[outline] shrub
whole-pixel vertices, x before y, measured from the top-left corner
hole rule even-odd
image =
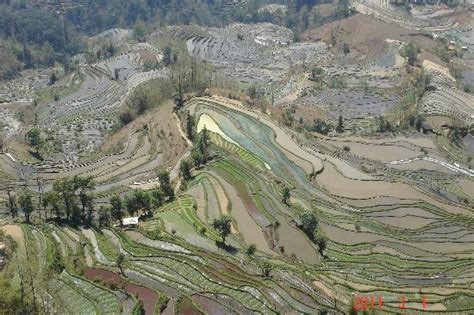
[[[119,119],[120,119],[122,125],[124,126],[128,124],[133,121],[134,118],[133,115],[130,110],[126,110],[119,115]]]
[[[255,244],[252,244],[248,245],[245,249],[245,254],[250,257],[251,256],[253,256],[256,250],[256,246]]]

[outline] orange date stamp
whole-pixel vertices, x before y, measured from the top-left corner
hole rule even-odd
[[[377,309],[381,309],[383,305],[383,298],[381,294],[368,294],[364,295],[358,294],[354,294],[352,302],[352,306],[354,310],[362,310]],[[413,300],[415,299],[409,300],[406,294],[398,294],[398,307],[402,312],[407,309],[407,303],[412,302],[418,302],[421,306],[421,310],[426,310],[427,304],[427,300],[425,295],[421,295],[421,299]]]

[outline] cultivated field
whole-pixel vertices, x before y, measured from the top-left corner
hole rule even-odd
[[[134,31],[115,28],[88,39],[93,43],[108,41],[127,48],[113,57],[80,65],[78,71],[61,79],[55,88],[61,95],[45,95],[36,106],[27,101],[46,79],[49,69],[23,87],[5,85],[0,96],[9,99],[0,104],[2,143],[0,155],[0,236],[9,235],[18,245],[6,268],[15,286],[26,290],[25,298],[40,314],[315,314],[320,313],[347,314],[357,294],[384,296],[380,313],[399,313],[399,294],[411,294],[406,305],[408,313],[469,313],[474,309],[474,175],[471,150],[474,98],[453,75],[451,67],[421,57],[411,66],[406,52],[409,37],[424,37],[423,56],[429,56],[440,44],[430,34],[445,36],[456,34],[466,42],[471,39],[460,26],[462,12],[442,6],[413,7],[411,12],[386,0],[350,1],[350,7],[359,13],[310,31],[296,41],[292,29],[269,23],[246,24],[236,23],[223,27],[173,26],[156,30],[138,44],[133,41]],[[125,122],[120,122],[134,92],[157,77],[171,82],[170,98],[143,111]],[[42,130],[56,150],[37,160],[38,148],[24,140],[31,124]],[[13,205],[22,210],[26,204],[19,190],[30,189],[37,206],[28,217],[12,215]],[[58,188],[57,178],[91,178],[95,188],[74,184]],[[348,28],[368,21],[375,37],[347,32]],[[82,223],[72,222],[67,212],[74,201]],[[138,224],[123,225],[114,209],[122,216],[138,217]],[[194,91],[200,66],[209,77]],[[171,38],[175,43],[165,49],[155,42]],[[288,7],[272,4],[265,8],[271,13]],[[184,51],[185,57],[166,53],[178,47]],[[211,81],[222,74],[233,84]],[[421,89],[415,80],[430,75]],[[374,41],[374,52],[361,47]],[[225,232],[218,221],[228,219]],[[249,87],[264,92],[252,96]],[[339,51],[344,43],[350,46],[348,52]],[[228,5],[247,5],[245,1],[235,1]],[[150,60],[160,65],[148,70]],[[401,119],[413,113],[411,123]],[[329,132],[318,129],[324,122]],[[184,64],[173,68],[173,60]],[[86,207],[91,215],[86,224]],[[63,194],[47,194],[55,189]],[[17,94],[17,105],[10,99]]]

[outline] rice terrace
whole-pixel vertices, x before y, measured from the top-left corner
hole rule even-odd
[[[87,0],[0,0],[0,314],[461,314],[474,314],[474,2],[470,0],[194,0]]]

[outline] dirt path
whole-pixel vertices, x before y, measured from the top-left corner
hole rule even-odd
[[[4,231],[6,235],[9,235],[17,242],[19,250],[20,251],[22,256],[26,256],[26,253],[24,239],[24,234],[22,228],[18,225],[9,224],[1,227],[0,228],[0,229]]]
[[[189,147],[192,147],[193,144],[192,141],[189,140],[187,136],[182,129],[180,120],[177,114],[175,113],[173,113],[173,116],[176,120],[176,124],[179,132],[181,136],[186,142]]]

